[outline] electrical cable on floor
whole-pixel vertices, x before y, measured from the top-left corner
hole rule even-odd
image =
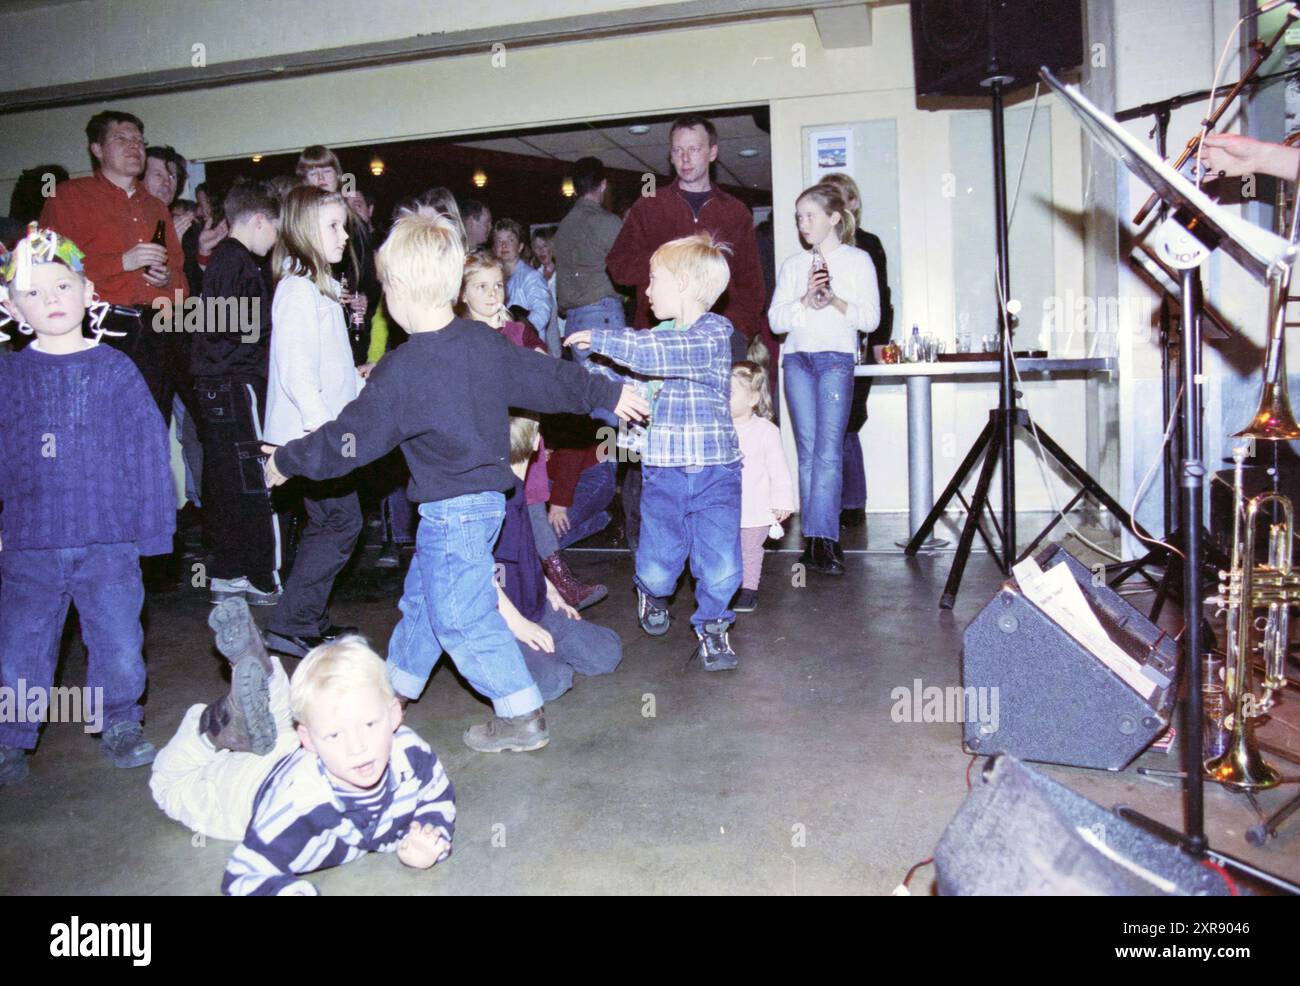
[[[892,896],[911,896],[910,889],[910,882],[916,871],[922,867],[933,863],[933,857],[930,857],[913,865],[908,871],[903,881],[891,893]]]
[[[917,870],[924,866],[934,862],[933,857],[929,857],[911,866],[901,884],[895,887],[891,894],[893,896],[910,896],[910,882]],[[978,759],[980,754],[972,754],[965,770],[965,783],[968,794],[972,789],[971,770]]]
[[[1216,872],[1225,882],[1228,888],[1230,896],[1236,897],[1240,895],[1237,885],[1228,872],[1226,868],[1211,860],[1207,859],[1203,859],[1199,861],[1203,866]]]

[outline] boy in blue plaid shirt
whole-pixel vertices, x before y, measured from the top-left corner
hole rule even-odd
[[[696,581],[696,609],[691,621],[700,640],[696,655],[705,671],[733,670],[739,662],[728,641],[728,630],[736,615],[728,606],[741,581],[740,515],[741,503],[741,454],[730,411],[732,322],[708,310],[727,287],[730,269],[723,248],[706,233],[665,242],[651,257],[647,294],[656,317],[672,321],[653,330],[597,329],[570,333],[565,344],[585,347],[651,380],[652,412],[641,456],[644,481],[641,505],[641,536],[635,556],[639,623],[649,635],[660,636],[669,630],[668,601],[688,559]]]

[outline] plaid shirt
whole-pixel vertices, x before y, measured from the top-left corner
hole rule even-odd
[[[593,329],[590,348],[640,375],[665,380],[653,403],[646,450],[641,461],[648,466],[669,467],[722,465],[738,461],[741,456],[730,410],[731,350],[732,323],[723,316],[707,312],[685,330],[670,328],[651,330]]]
[[[388,767],[386,795],[377,819],[360,810],[351,812],[335,792],[317,755],[301,748],[282,759],[257,791],[252,818],[243,841],[229,859],[221,886],[227,895],[317,895],[317,887],[297,875],[347,863],[371,851],[393,852],[414,823],[428,823],[443,829],[450,843],[454,828],[455,809],[453,788],[434,752],[409,727],[400,727],[395,734]]]

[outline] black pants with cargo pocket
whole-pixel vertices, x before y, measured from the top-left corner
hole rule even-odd
[[[262,421],[266,398],[266,381],[250,377],[198,377],[193,386],[204,456],[202,491],[204,527],[212,552],[208,578],[234,579],[246,575],[262,591],[273,591],[280,586],[281,549],[280,526],[263,474]]]

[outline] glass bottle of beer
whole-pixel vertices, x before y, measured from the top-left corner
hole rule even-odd
[[[154,244],[166,247],[165,224],[165,220],[159,220],[156,225],[153,235],[150,242]]]

